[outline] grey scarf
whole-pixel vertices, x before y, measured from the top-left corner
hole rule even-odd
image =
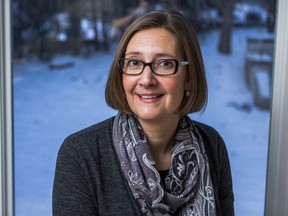
[[[202,139],[192,120],[187,115],[180,120],[172,149],[171,167],[163,185],[159,173],[156,169],[147,141],[139,123],[133,115],[127,115],[122,113],[118,113],[114,121],[113,130],[113,140],[116,151],[121,164],[122,171],[129,185],[134,197],[139,204],[144,215],[150,216],[155,215],[170,215],[178,209],[181,216],[215,216],[215,201],[207,157]]]

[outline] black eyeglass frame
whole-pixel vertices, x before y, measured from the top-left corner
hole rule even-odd
[[[120,68],[122,73],[131,76],[136,76],[142,74],[146,66],[149,66],[152,72],[158,76],[169,76],[177,73],[178,71],[179,65],[184,66],[189,65],[189,62],[187,61],[180,61],[176,59],[158,59],[151,62],[145,62],[141,60],[137,59],[121,58],[118,60],[118,64]],[[152,66],[153,64],[154,63],[158,61],[164,61],[166,60],[173,61],[177,64],[176,65],[174,72],[170,74],[159,74],[154,71]],[[126,73],[123,69],[125,59],[126,60],[135,60],[141,62],[143,64],[143,68],[142,69],[139,73],[134,74]]]

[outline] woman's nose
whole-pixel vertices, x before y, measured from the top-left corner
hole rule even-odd
[[[153,72],[150,66],[148,65],[147,64],[143,71],[140,75],[139,84],[143,86],[148,86],[155,85],[157,84],[157,80],[154,73]]]

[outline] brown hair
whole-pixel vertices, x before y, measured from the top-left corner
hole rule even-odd
[[[135,33],[142,30],[152,28],[163,28],[171,32],[177,39],[177,41],[185,61],[189,61],[188,70],[187,68],[188,74],[187,81],[191,88],[186,91],[190,91],[190,95],[184,97],[182,102],[176,111],[177,114],[183,115],[199,111],[204,110],[206,106],[208,97],[207,94],[207,86],[204,65],[198,39],[190,21],[188,19],[178,12],[169,10],[171,11],[154,11],[146,14],[136,20],[128,27],[119,43],[110,71],[110,72],[106,86],[105,94],[106,102],[111,108],[119,110],[126,113],[132,113],[127,101],[122,81],[122,74],[118,64],[118,60],[124,57],[128,43]]]

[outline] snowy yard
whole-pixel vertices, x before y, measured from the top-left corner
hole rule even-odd
[[[57,70],[49,70],[48,64],[44,64],[36,60],[14,65],[14,115],[15,169],[16,216],[52,216],[51,205],[52,185],[56,158],[59,147],[66,136],[76,131],[114,115],[116,112],[106,106],[104,96],[104,90],[108,73],[113,57],[113,52],[110,53],[95,53],[89,59],[68,57],[70,61],[74,61],[74,66],[66,69]],[[251,93],[246,87],[244,77],[244,64],[246,40],[247,35],[259,35],[265,33],[264,29],[241,29],[235,29],[233,36],[233,54],[229,56],[221,55],[216,50],[219,32],[215,31],[201,35],[200,40],[207,72],[209,91],[209,100],[207,110],[202,114],[195,114],[191,116],[196,120],[201,121],[213,126],[219,131],[226,143],[230,158],[232,169],[235,197],[236,216],[262,216],[264,211],[265,188],[270,116],[268,111],[261,110],[254,106]]]

